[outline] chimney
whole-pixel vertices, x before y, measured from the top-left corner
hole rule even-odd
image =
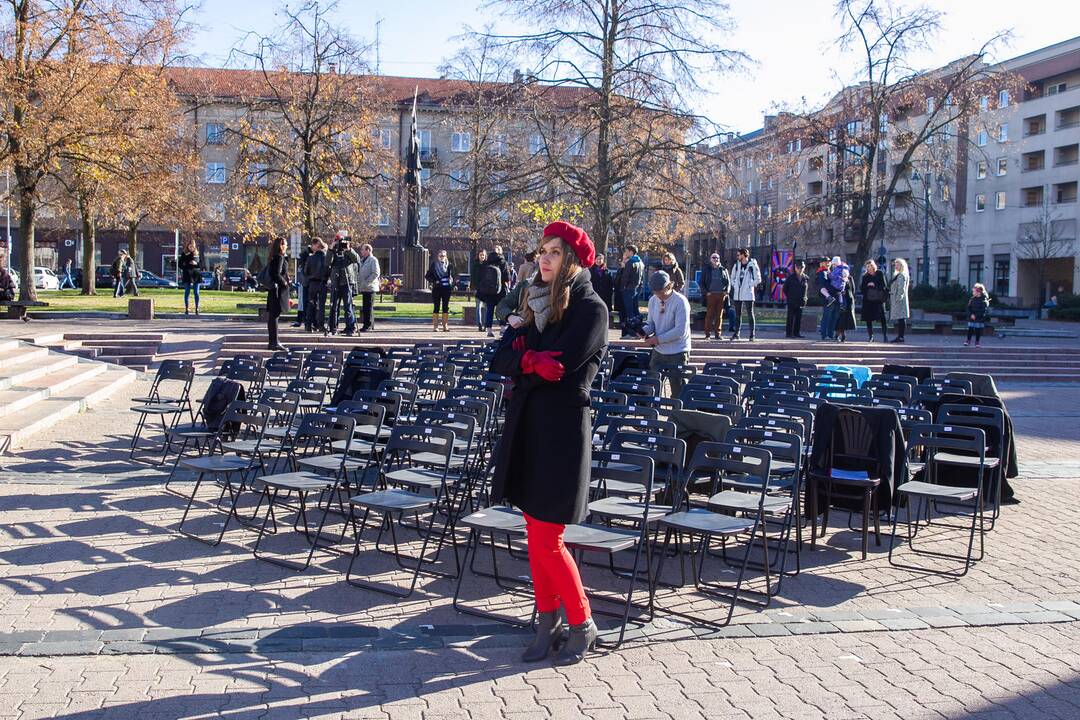
[[[767,130],[772,128],[775,124],[777,119],[777,115],[765,115],[763,127]]]

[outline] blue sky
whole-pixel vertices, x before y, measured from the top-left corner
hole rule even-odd
[[[706,79],[712,94],[696,99],[696,110],[734,130],[744,132],[760,127],[762,115],[779,103],[797,103],[803,97],[814,103],[832,94],[847,77],[845,59],[829,46],[836,32],[832,0],[728,0],[738,27],[727,44],[750,54],[756,62],[742,74]],[[381,72],[388,74],[435,77],[438,64],[455,49],[453,39],[467,23],[477,28],[489,23],[508,29],[512,27],[473,0],[339,0],[338,16],[354,35],[369,42],[374,39],[376,21],[381,18]],[[924,66],[937,66],[977,48],[984,39],[1003,29],[1014,29],[1013,42],[1000,53],[1000,60],[1068,39],[1080,30],[1080,3],[1057,0],[1025,0],[1021,6],[993,0],[954,0],[930,4],[946,11],[945,32],[933,50],[920,59]],[[204,0],[192,49],[205,65],[221,65],[227,60],[228,50],[249,30],[267,32],[278,23],[273,0]]]

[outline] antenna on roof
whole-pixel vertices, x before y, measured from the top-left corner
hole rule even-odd
[[[375,72],[376,76],[381,74],[381,53],[380,30],[383,18],[377,16],[375,26],[375,49],[376,55]]]

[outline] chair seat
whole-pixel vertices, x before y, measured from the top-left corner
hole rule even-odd
[[[947,452],[936,452],[934,455],[934,462],[942,464],[953,465],[967,467],[978,467],[980,463],[979,457]],[[983,459],[985,468],[996,468],[999,463],[999,459],[995,457],[987,457]]]
[[[819,473],[813,473],[815,477],[823,477],[836,483],[860,487],[877,487],[880,483],[880,478],[875,477],[871,477],[864,471],[856,471],[834,468],[830,468],[827,475]]]
[[[635,547],[640,539],[640,531],[626,528],[615,528],[599,525],[585,524],[566,525],[563,541],[565,545],[573,548],[612,553]]]
[[[275,440],[268,440],[264,438],[261,442],[254,440],[236,440],[221,443],[221,447],[228,451],[241,454],[248,453],[252,453],[256,451],[270,453],[276,452],[282,449],[282,443]]]
[[[974,500],[978,495],[978,489],[973,487],[958,487],[913,481],[901,484],[897,487],[896,492],[923,497],[938,498],[959,501]]]
[[[233,455],[206,455],[197,457],[183,458],[179,461],[180,466],[199,472],[233,472],[245,470],[251,466],[251,460]]]
[[[297,462],[299,466],[321,470],[332,471],[337,471],[342,465],[342,454],[329,454],[325,455],[298,458]],[[369,463],[367,459],[354,457],[350,456],[344,460],[344,466],[347,471],[352,471],[366,467]]]
[[[660,521],[663,526],[682,531],[711,535],[732,535],[750,531],[754,524],[754,520],[724,515],[700,508],[693,509],[672,514],[665,517]]]
[[[411,458],[414,462],[436,466],[442,466],[445,457],[437,453],[417,452],[411,454]],[[450,458],[449,463],[450,468],[460,468],[465,465],[466,457],[461,454],[453,453]]]
[[[397,489],[388,489],[355,496],[349,499],[351,504],[364,508],[387,512],[408,512],[426,509],[434,506],[435,498]]]
[[[279,426],[267,427],[264,432],[264,437],[272,438],[280,440],[292,439],[299,427],[299,423],[288,426]]]
[[[272,488],[305,492],[310,491],[321,491],[334,485],[333,479],[327,476],[308,472],[290,472],[259,477],[257,481]]]
[[[645,491],[645,486],[639,483],[607,479],[609,480],[595,480],[590,483],[590,487],[597,489],[603,486],[607,494],[624,497],[640,497]],[[666,483],[660,482],[654,482],[653,490],[657,492],[661,491],[666,487]]]
[[[387,470],[383,474],[387,480],[414,488],[424,488],[432,490],[438,490],[442,483],[443,474],[442,470],[420,467],[399,467]],[[453,482],[453,478],[448,476],[447,483]]]
[[[355,435],[365,438],[369,438],[376,437],[380,439],[388,439],[392,433],[392,428],[384,426],[379,428],[377,433],[374,425],[366,425],[364,426],[357,426],[355,429]]]
[[[630,520],[642,520],[645,516],[645,502],[616,497],[607,497],[588,503],[589,512],[602,516]],[[649,508],[648,517],[648,522],[652,523],[657,521],[670,512],[672,508],[668,506],[652,504]]]
[[[710,497],[708,503],[709,509],[720,510],[754,512],[758,509],[758,499],[760,495],[732,490],[725,490]],[[781,514],[787,511],[791,506],[790,498],[766,496],[762,505],[766,513]]]
[[[924,470],[926,466],[926,462],[909,461],[907,465],[909,473],[913,475]]]
[[[188,423],[174,426],[168,429],[166,436],[171,439],[205,439],[214,437],[216,433],[212,430],[208,429],[204,424],[200,423],[195,424]]]
[[[172,415],[186,412],[186,408],[178,404],[156,403],[154,404],[141,405],[131,407],[131,411],[146,415]]]
[[[493,506],[475,512],[460,519],[458,525],[482,531],[524,537],[526,530],[525,520],[521,511],[510,507],[502,506]]]

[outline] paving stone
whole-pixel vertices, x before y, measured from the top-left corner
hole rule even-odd
[[[51,656],[74,655],[93,655],[99,653],[104,644],[97,641],[73,641],[71,642],[39,643],[25,643],[19,651],[19,656]]]

